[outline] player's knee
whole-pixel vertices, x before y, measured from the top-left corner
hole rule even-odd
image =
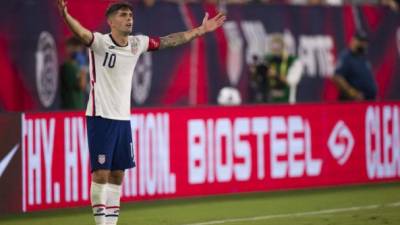
[[[109,170],[95,170],[94,172],[93,170],[92,177],[92,181],[93,181],[100,184],[106,184],[108,181],[109,176],[110,172]]]
[[[108,182],[109,183],[117,185],[121,185],[123,180],[124,175],[124,171],[118,170],[116,171],[111,171],[110,174]]]

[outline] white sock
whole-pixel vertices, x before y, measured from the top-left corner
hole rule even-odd
[[[105,219],[107,195],[107,185],[105,184],[99,184],[92,181],[91,186],[91,203],[94,217],[96,225],[105,225]]]
[[[107,193],[106,214],[106,225],[116,225],[118,220],[120,209],[121,186],[122,185],[109,184],[107,186]]]

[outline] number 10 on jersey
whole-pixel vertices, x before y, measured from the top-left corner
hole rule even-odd
[[[108,66],[110,68],[114,68],[116,60],[116,54],[113,53],[111,54],[107,52],[106,53],[104,59],[103,66]]]

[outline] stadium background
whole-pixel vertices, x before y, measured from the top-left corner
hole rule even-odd
[[[233,86],[239,89],[245,102],[249,102],[248,95],[249,66],[252,62],[252,56],[264,54],[264,39],[269,34],[278,32],[286,34],[286,38],[290,44],[289,49],[305,62],[305,72],[298,87],[297,102],[309,102],[335,100],[337,92],[328,78],[333,75],[337,55],[344,49],[358,26],[367,31],[371,42],[368,57],[371,61],[378,85],[379,99],[399,99],[400,95],[397,85],[399,84],[399,62],[400,46],[399,14],[383,7],[369,6],[353,7],[349,6],[339,7],[316,6],[312,7],[280,5],[249,4],[247,5],[228,5],[226,8],[229,18],[224,28],[192,43],[172,50],[150,53],[143,57],[136,70],[137,74],[134,83],[132,103],[136,106],[181,105],[200,105],[216,103],[217,95],[223,86]],[[36,1],[17,0],[2,3],[0,11],[3,18],[0,22],[1,71],[3,81],[8,84],[0,90],[0,106],[4,111],[27,110],[52,110],[60,108],[57,68],[57,64],[63,62],[65,37],[71,35],[58,15],[52,0]],[[153,7],[147,8],[136,2],[134,33],[142,33],[152,36],[160,36],[187,29],[200,24],[205,11],[215,14],[218,8],[214,5],[200,4],[179,5],[171,3],[160,2]],[[108,1],[70,1],[70,12],[86,26],[93,31],[108,32],[103,13],[109,3]],[[40,65],[46,65],[50,75],[38,73]],[[37,52],[47,52],[44,58],[38,58]]]
[[[342,7],[271,5],[254,3],[245,5],[226,5],[228,20],[223,29],[187,45],[175,49],[145,55],[136,69],[132,97],[133,107],[143,107],[133,111],[132,120],[136,125],[136,150],[140,169],[136,172],[129,172],[124,190],[124,201],[132,201],[221,194],[309,188],[382,182],[400,181],[399,87],[400,81],[400,14],[379,6]],[[0,90],[1,128],[0,159],[11,158],[10,164],[2,173],[0,178],[1,214],[16,213],[88,205],[88,167],[84,152],[87,148],[83,112],[61,112],[60,106],[58,66],[64,59],[64,39],[70,35],[59,16],[53,1],[16,0],[1,3],[0,12],[0,72],[3,86]],[[245,103],[249,103],[249,66],[252,56],[263,54],[263,39],[270,33],[283,32],[291,50],[305,61],[305,72],[298,88],[297,101],[307,103],[294,106],[284,105],[239,106],[226,108],[205,105],[216,104],[217,94],[223,86],[234,86],[240,90]],[[368,57],[371,61],[378,85],[379,102],[348,104],[334,103],[338,92],[330,81],[338,53],[345,48],[352,35],[359,26],[365,29],[371,39]],[[135,1],[135,32],[158,36],[187,29],[199,24],[205,11],[215,14],[218,8],[210,4],[177,4],[160,2],[150,9]],[[92,30],[107,32],[103,13],[109,1],[73,1],[69,2],[70,13]],[[265,158],[264,177],[260,178],[258,143],[253,119],[264,119],[268,127],[264,137],[265,146],[261,151]],[[291,173],[289,164],[281,171],[283,178],[272,174],[272,164],[275,159],[281,162],[305,162],[304,166]],[[322,162],[321,173],[316,176],[306,165],[311,162]],[[168,145],[155,149],[144,143],[156,140]],[[284,129],[272,132],[273,120]],[[220,162],[209,163],[210,154],[219,157]],[[189,127],[193,120],[202,122],[200,126]],[[236,147],[246,148],[248,143],[250,155]],[[215,153],[205,152],[210,150],[215,143]],[[246,119],[241,121],[241,125],[235,125],[237,120]],[[393,194],[393,200],[398,200],[397,194]],[[311,146],[307,149],[308,136]],[[160,161],[162,166],[153,166]]]

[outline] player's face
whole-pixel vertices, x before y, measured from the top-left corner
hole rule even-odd
[[[112,29],[115,29],[120,32],[126,35],[128,35],[132,32],[133,24],[133,14],[131,10],[127,9],[122,9],[118,11],[117,11],[115,15],[111,17],[111,22],[110,24]]]

